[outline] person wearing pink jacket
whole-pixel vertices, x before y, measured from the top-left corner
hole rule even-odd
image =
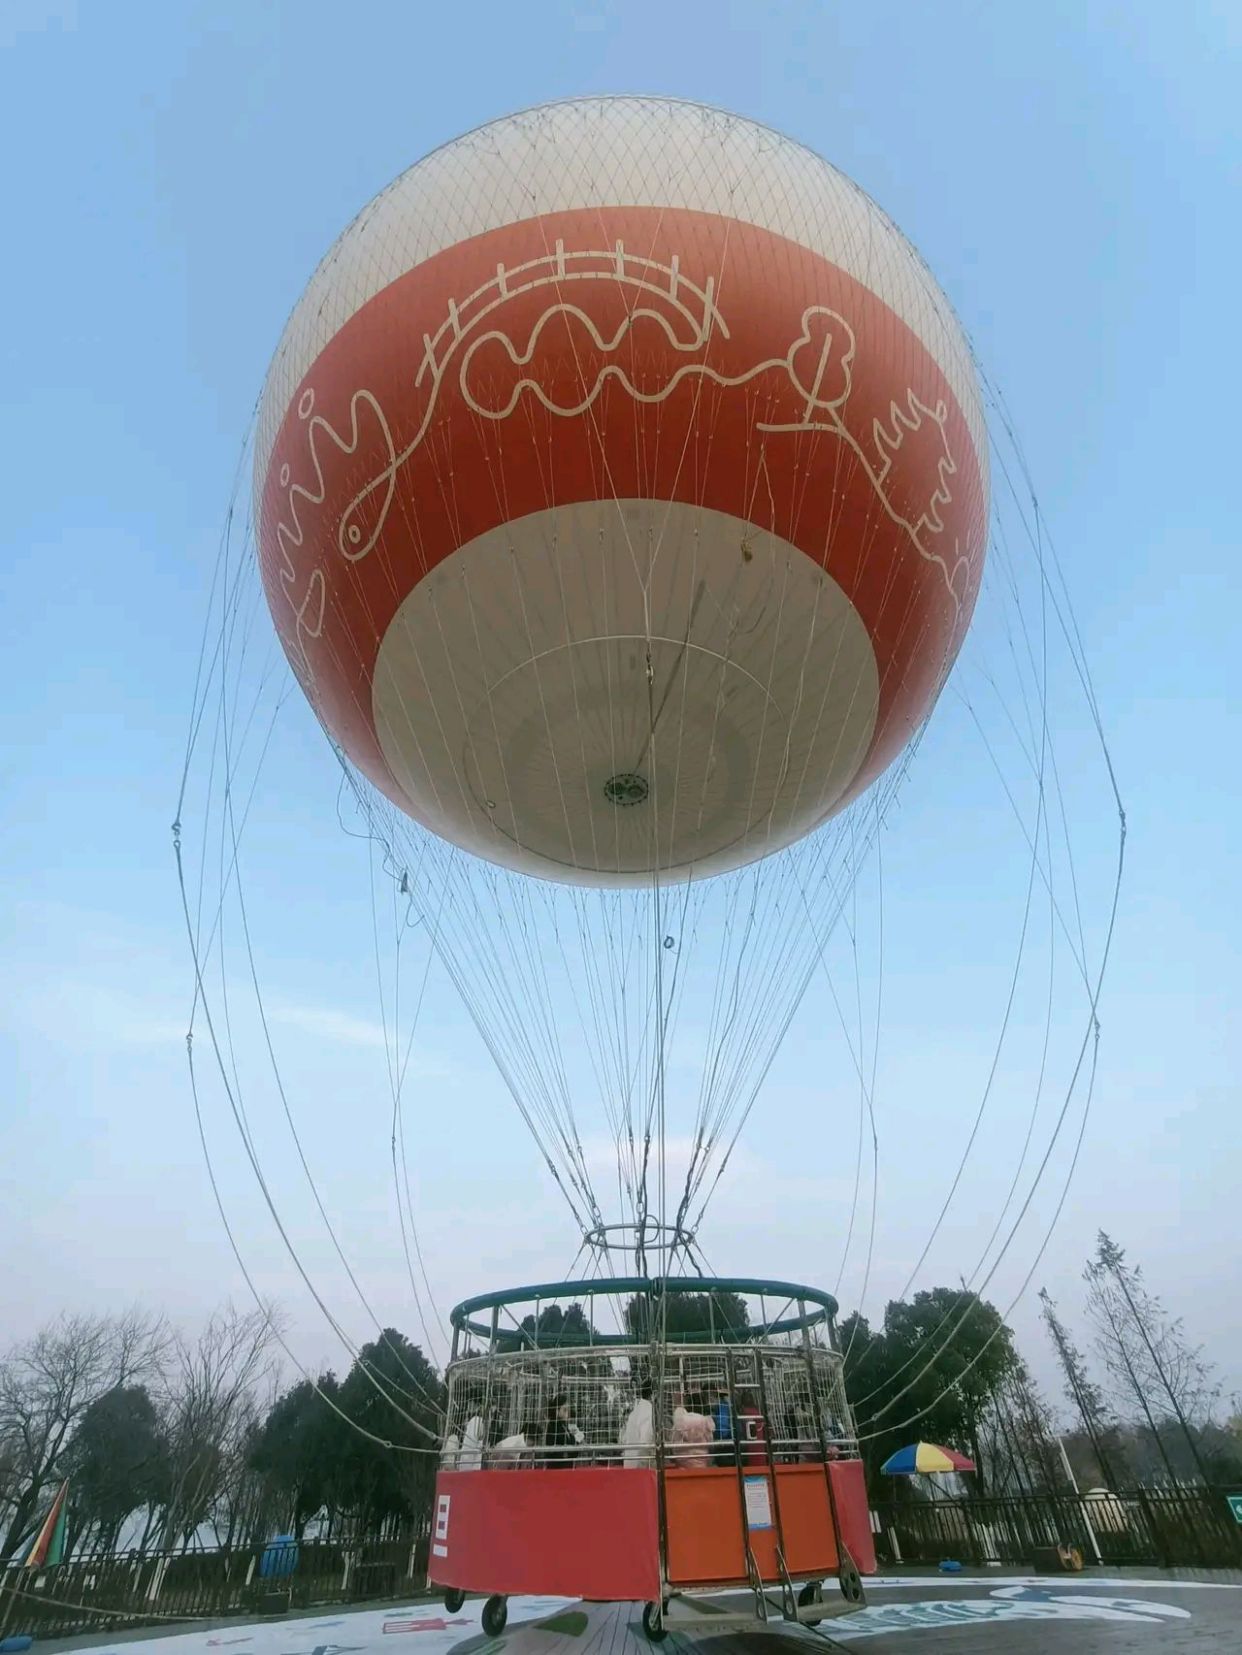
[[[702,1398],[692,1391],[683,1398],[679,1397],[673,1413],[672,1427],[669,1438],[669,1455],[672,1464],[681,1467],[706,1467],[710,1462],[710,1445],[714,1439],[715,1431],[712,1419],[703,1409]]]

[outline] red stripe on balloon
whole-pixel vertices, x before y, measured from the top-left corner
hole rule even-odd
[[[867,288],[815,253],[766,231],[710,214],[623,207],[564,213],[506,226],[454,246],[410,271],[367,302],[322,350],[283,417],[260,493],[259,548],[263,579],[281,639],[328,729],[369,779],[405,807],[375,739],[371,679],[382,637],[407,593],[461,544],[535,510],[597,498],[645,498],[713,507],[775,533],[824,566],[853,602],[873,641],[881,682],[875,737],[852,791],[857,793],[896,757],[925,713],[967,626],[979,586],[986,535],[985,483],[968,427],[946,378],[916,334]]]

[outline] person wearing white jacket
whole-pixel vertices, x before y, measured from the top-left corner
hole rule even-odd
[[[654,1421],[651,1382],[645,1381],[639,1386],[639,1396],[626,1419],[621,1432],[622,1462],[625,1468],[653,1467],[655,1463],[654,1444]]]
[[[457,1460],[457,1469],[464,1471],[475,1471],[482,1468],[487,1433],[484,1418],[479,1414],[475,1414],[466,1423]]]

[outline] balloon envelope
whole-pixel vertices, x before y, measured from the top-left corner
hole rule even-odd
[[[988,510],[985,430],[971,356],[949,307],[907,241],[847,179],[808,151],[744,120],[673,100],[597,97],[501,119],[434,152],[381,194],[342,235],[295,308],[265,383],[254,467],[262,576],[282,643],[321,721],[351,761],[403,812],[461,848],[518,871],[579,884],[621,885],[735,869],[799,839],[848,804],[898,756],[932,704],[967,629],[982,571]]]

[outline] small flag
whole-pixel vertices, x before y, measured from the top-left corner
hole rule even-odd
[[[25,1568],[37,1569],[60,1563],[63,1559],[67,1513],[67,1495],[69,1484],[67,1478],[61,1485],[44,1522],[25,1561]]]

